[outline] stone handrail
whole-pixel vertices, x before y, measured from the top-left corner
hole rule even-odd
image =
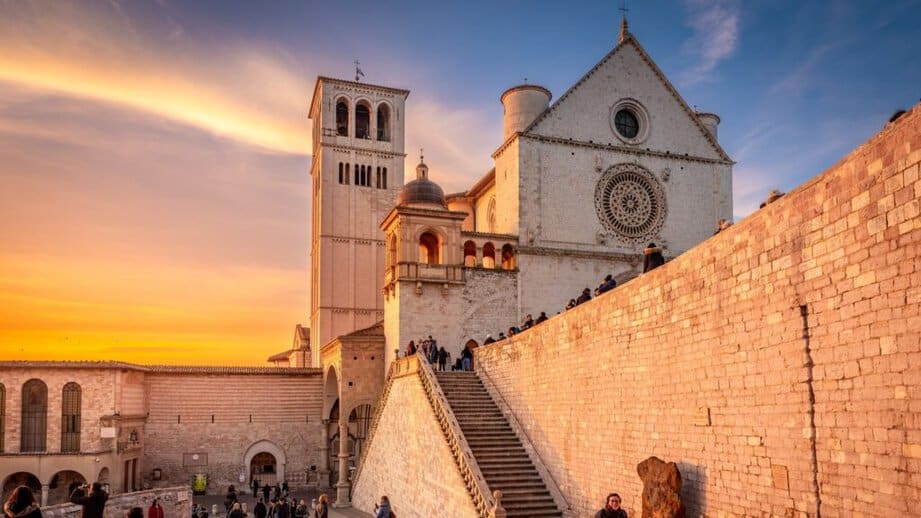
[[[533,443],[525,428],[521,424],[518,420],[511,407],[497,387],[485,369],[477,369],[477,373],[482,376],[484,382],[484,386],[493,398],[500,406],[508,419],[511,426],[524,437],[523,443],[527,451],[533,454],[533,461],[539,473],[544,476],[545,480],[549,479],[550,484],[548,488],[559,504],[561,500],[567,511],[571,511],[572,507],[560,488],[559,485],[546,465],[537,449],[533,447]]]
[[[480,518],[488,518],[491,511],[495,506],[487,483],[474,459],[473,455],[454,414],[440,386],[430,365],[425,361],[419,361],[419,374],[423,387],[451,451],[469,494]]]

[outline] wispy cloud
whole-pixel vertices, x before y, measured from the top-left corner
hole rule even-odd
[[[0,80],[84,98],[106,101],[178,121],[273,152],[306,154],[310,148],[309,122],[300,106],[306,103],[311,77],[296,74],[305,67],[281,51],[261,42],[206,42],[189,37],[166,12],[162,12],[160,23],[146,23],[143,31],[133,25],[126,6],[116,3],[75,5],[65,2],[53,2],[31,10],[18,3],[0,3]]]
[[[689,40],[685,42],[684,49],[696,62],[680,74],[678,82],[684,86],[689,86],[710,80],[713,72],[720,62],[731,56],[737,47],[739,38],[740,6],[736,0],[718,0],[714,1],[694,0],[685,1],[689,13],[686,23],[693,31]]]
[[[771,95],[783,95],[788,96],[792,95],[796,96],[801,95],[813,84],[817,74],[817,68],[821,64],[823,59],[841,43],[824,43],[809,50],[803,58],[795,68],[771,86],[768,92]]]

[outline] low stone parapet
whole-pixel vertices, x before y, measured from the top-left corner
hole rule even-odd
[[[163,488],[112,495],[107,501],[104,514],[104,518],[124,518],[129,510],[134,507],[142,507],[146,516],[147,510],[155,499],[160,499],[160,503],[164,510],[164,515],[168,517],[182,517],[191,516],[192,504],[192,493],[190,488],[183,486]],[[60,517],[75,518],[80,516],[82,506],[68,503],[42,508],[44,518]]]

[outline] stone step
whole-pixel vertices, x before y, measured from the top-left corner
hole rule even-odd
[[[452,410],[476,462],[490,489],[501,489],[505,495],[503,503],[509,518],[546,518],[562,516],[539,473],[521,442],[475,372],[437,372],[436,378]]]

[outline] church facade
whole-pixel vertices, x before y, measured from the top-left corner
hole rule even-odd
[[[652,242],[673,258],[712,235],[719,219],[732,219],[732,162],[717,141],[718,115],[693,111],[623,23],[617,45],[553,104],[548,89],[527,83],[503,92],[504,133],[493,155],[494,167],[464,192],[445,195],[437,183],[437,165],[418,164],[417,179],[402,185],[406,90],[319,77],[310,111],[314,124],[314,144],[310,322],[315,365],[320,366],[321,348],[336,337],[383,321],[385,368],[414,341],[431,335],[456,358],[465,346],[475,346],[522,321],[526,315],[556,314],[585,287],[594,288],[609,273],[621,284],[641,273],[643,249]]]

